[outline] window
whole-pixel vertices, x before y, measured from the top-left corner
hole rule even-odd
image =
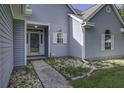
[[[63,33],[62,32],[58,32],[57,35],[57,43],[63,43]]]
[[[111,32],[108,30],[106,30],[105,33],[105,50],[111,50],[111,44],[112,46],[111,42],[112,44],[111,36]]]
[[[53,32],[53,43],[55,44],[59,43],[57,44],[67,44],[67,33],[61,32]]]
[[[108,6],[106,6],[106,12],[109,13],[111,12],[111,8]]]

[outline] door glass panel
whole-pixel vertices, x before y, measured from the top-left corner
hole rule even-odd
[[[37,33],[32,33],[30,37],[31,37],[31,43],[30,44],[31,52],[39,52],[39,34]]]
[[[27,45],[28,43],[28,32],[27,34]]]
[[[43,42],[43,35],[41,33],[41,45]]]

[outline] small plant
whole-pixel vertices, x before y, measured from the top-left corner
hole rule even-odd
[[[85,73],[89,72],[90,68],[76,67],[77,68],[73,67],[65,67],[67,68],[62,68],[61,67],[60,72],[65,73],[66,76],[69,77],[73,77],[77,76],[82,75]]]
[[[49,64],[64,76],[68,79],[70,79],[72,77],[83,75],[85,73],[89,72],[90,70],[90,68],[86,67],[82,67],[84,66],[82,61],[81,61],[78,59],[70,57],[64,57],[60,58],[49,58],[44,60]]]
[[[26,68],[21,70],[13,71],[13,73],[12,73],[8,87],[11,87],[14,88],[12,87],[17,88],[25,88],[38,87],[42,87],[42,85],[37,75],[34,70],[33,66],[29,60],[27,63],[27,64]]]

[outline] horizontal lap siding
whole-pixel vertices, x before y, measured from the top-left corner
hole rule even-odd
[[[103,7],[90,21],[90,22],[95,23],[95,27],[90,29],[86,29],[85,34],[85,51],[86,59],[97,59],[102,58],[100,59],[105,58],[120,58],[124,56],[124,34],[120,32],[120,28],[122,28],[122,26],[111,6],[112,5],[107,5]],[[114,35],[114,49],[112,50],[102,50],[102,47],[105,47],[101,45],[102,41],[101,35],[103,35],[104,34],[106,30],[110,30],[112,35]],[[111,8],[111,12],[109,13],[106,12],[106,6],[109,6]]]
[[[58,31],[60,30],[65,33],[67,33],[67,42],[69,39],[69,19],[68,14],[73,12],[67,7],[68,6],[62,4],[58,5],[55,4],[51,5],[47,4],[49,5],[46,4],[46,5],[41,4],[37,5],[34,4],[30,5],[30,6],[32,10],[32,15],[26,20],[31,21],[42,23],[46,23],[50,24],[49,32],[50,38],[49,36],[50,41],[50,45],[49,46],[50,50],[49,51],[52,57],[53,56],[59,57],[62,56],[69,56],[69,42],[66,43],[68,44],[54,44],[53,41],[53,33]]]
[[[7,87],[8,82],[13,68],[13,21],[10,8],[9,5],[0,5],[0,87]]]
[[[25,24],[24,20],[14,20],[14,66],[24,66],[25,64],[25,43],[24,45],[25,39],[25,32],[24,34],[25,30]]]

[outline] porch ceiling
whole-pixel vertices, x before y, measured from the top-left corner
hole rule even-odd
[[[48,26],[42,25],[31,24],[27,24],[27,29],[36,29],[37,30],[46,28]]]

